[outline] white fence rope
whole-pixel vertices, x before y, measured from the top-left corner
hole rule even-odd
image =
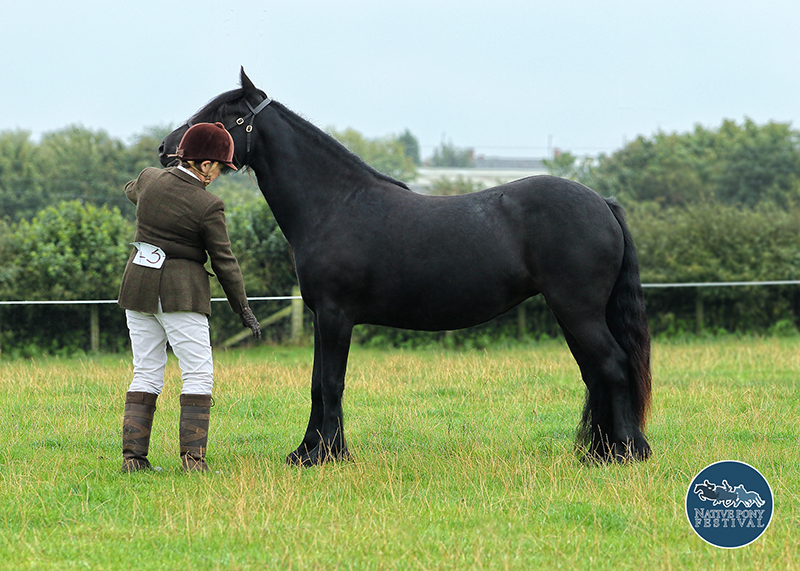
[[[800,280],[777,280],[773,281],[733,282],[704,282],[682,283],[662,283],[642,284],[642,288],[659,288],[682,287],[720,287],[743,286],[764,286],[787,285],[795,285],[800,284]]]
[[[53,301],[49,300],[35,301],[0,301],[0,305],[79,305],[108,304],[117,304],[117,299],[111,300],[73,300]],[[268,296],[266,297],[248,297],[248,301],[280,301],[298,299],[302,299],[301,296]],[[227,298],[212,298],[211,302],[218,302],[227,301]]]
[[[648,283],[642,284],[642,288],[676,288],[699,287],[723,287],[756,286],[800,285],[800,280],[774,280],[772,281],[754,281],[746,282],[742,281],[720,282],[663,283]],[[16,301],[0,301],[0,305],[70,305],[115,304],[118,300],[75,300],[53,301],[49,300],[35,301],[20,300]],[[248,297],[248,301],[281,301],[297,299],[302,299],[302,296],[266,296],[264,297]],[[227,298],[212,298],[211,302],[218,302],[227,301]]]

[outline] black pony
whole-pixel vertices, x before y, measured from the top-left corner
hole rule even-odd
[[[578,183],[550,176],[531,177],[465,196],[428,197],[411,192],[405,185],[375,171],[326,134],[256,88],[241,69],[241,87],[218,96],[165,138],[159,150],[162,164],[168,165],[184,132],[192,123],[221,121],[230,131],[235,141],[235,161],[254,170],[262,192],[293,251],[303,300],[314,314],[314,351],[310,420],[301,444],[286,460],[292,464],[314,464],[348,455],[343,428],[342,398],[352,329],[356,324],[365,323],[428,331],[460,329],[485,322],[541,292],[558,321],[588,389],[578,440],[586,458],[599,461],[642,460],[650,456],[650,448],[642,432],[651,398],[650,343],[636,253],[621,207]]]

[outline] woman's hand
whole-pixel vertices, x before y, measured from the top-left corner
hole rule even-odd
[[[240,315],[241,320],[244,326],[250,328],[255,339],[261,339],[261,332],[259,323],[252,311],[249,307],[246,307]]]

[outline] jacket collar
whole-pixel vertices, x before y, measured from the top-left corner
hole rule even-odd
[[[191,174],[177,167],[169,167],[164,170],[176,176],[182,180],[191,184],[199,187],[205,189],[204,183],[197,178]]]

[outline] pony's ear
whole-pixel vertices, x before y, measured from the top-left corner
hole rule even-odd
[[[242,65],[240,73],[240,79],[241,87],[246,91],[253,91],[258,90],[253,83],[246,74]]]

